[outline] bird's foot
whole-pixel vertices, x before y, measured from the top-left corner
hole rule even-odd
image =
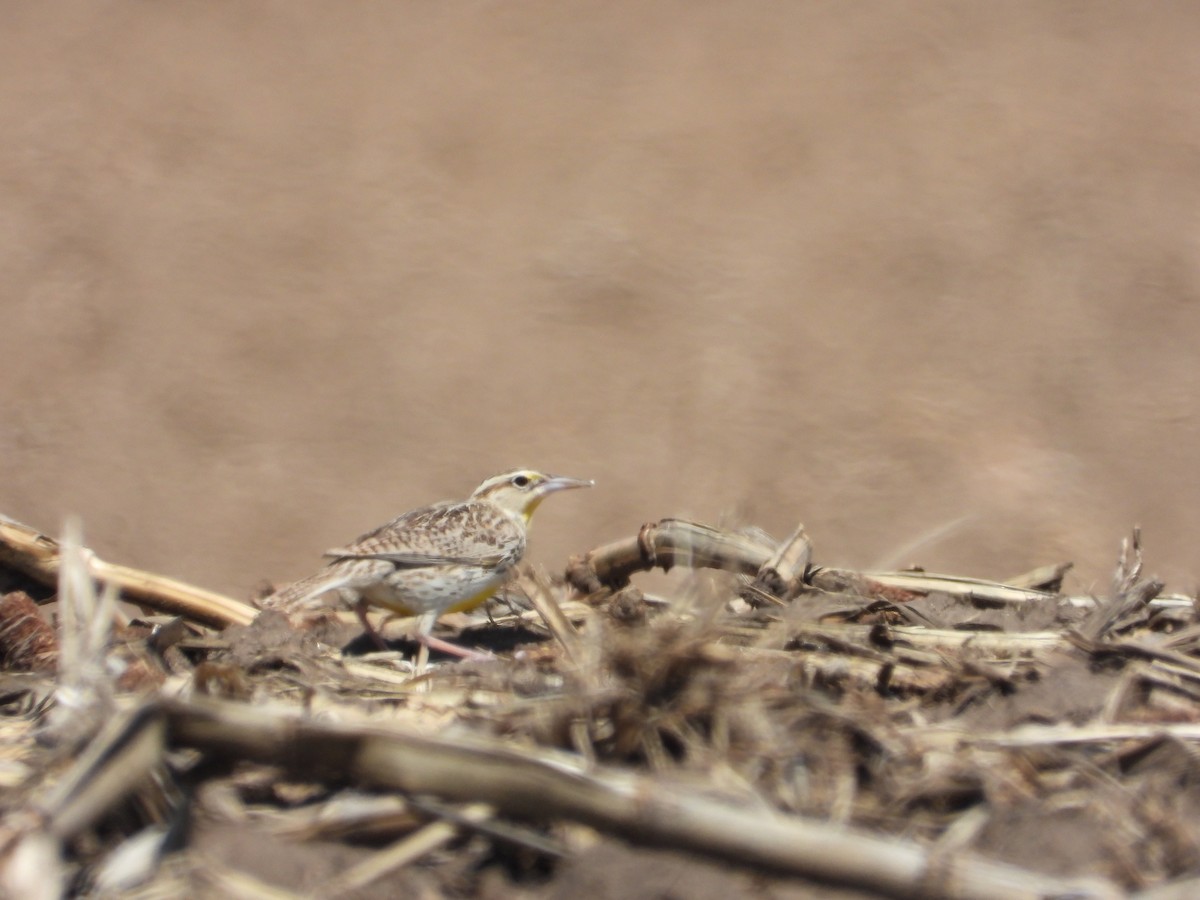
[[[465,648],[448,641],[425,634],[417,634],[416,639],[430,649],[471,661],[482,661],[494,659],[494,655],[489,652]]]

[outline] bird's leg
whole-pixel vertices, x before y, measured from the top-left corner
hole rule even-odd
[[[360,597],[355,606],[355,611],[363,627],[365,632],[379,651],[386,651],[389,649],[382,637],[372,624],[367,616],[368,602],[365,597]]]
[[[434,626],[437,616],[437,611],[429,611],[419,617],[417,625],[416,637],[420,645],[415,664],[414,675],[419,678],[425,675],[430,657],[430,646],[424,639]],[[427,681],[424,685],[424,690],[430,690],[431,686]]]

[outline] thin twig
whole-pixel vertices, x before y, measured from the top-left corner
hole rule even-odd
[[[453,840],[460,833],[461,825],[446,821],[438,821],[429,824],[388,847],[374,853],[366,859],[327,881],[314,892],[315,897],[338,897],[363,888]],[[484,821],[494,815],[494,809],[487,804],[478,803],[467,806],[458,812],[463,820],[471,823]]]
[[[544,573],[536,570],[530,570],[521,574],[519,582],[533,606],[550,632],[563,648],[568,658],[578,663],[581,659],[579,634],[554,598],[552,591]]]

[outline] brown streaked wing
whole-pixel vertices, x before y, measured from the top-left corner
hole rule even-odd
[[[496,566],[515,555],[519,556],[523,550],[524,534],[517,523],[490,504],[472,501],[457,503],[444,503],[411,511],[362,536],[348,546],[327,551],[325,555],[338,558],[370,558],[385,559],[402,566],[413,567],[454,564],[488,566]]]

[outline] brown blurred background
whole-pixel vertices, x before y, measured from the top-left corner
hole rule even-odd
[[[1074,588],[1103,590],[1121,538],[1135,522],[1144,526],[1149,568],[1188,590],[1199,573],[1200,485],[1192,455],[1200,428],[1196,350],[1200,327],[1200,6],[1093,2],[969,3],[169,3],[7,2],[0,34],[0,512],[53,532],[74,511],[100,554],[243,596],[261,579],[288,580],[315,569],[320,552],[416,504],[467,493],[483,476],[519,464],[597,479],[596,490],[557,498],[538,515],[532,558],[557,568],[567,555],[669,515],[758,525],[781,536],[804,520],[821,563],[866,566],[917,563],[956,574],[1001,577],[1065,558],[1079,563]]]

